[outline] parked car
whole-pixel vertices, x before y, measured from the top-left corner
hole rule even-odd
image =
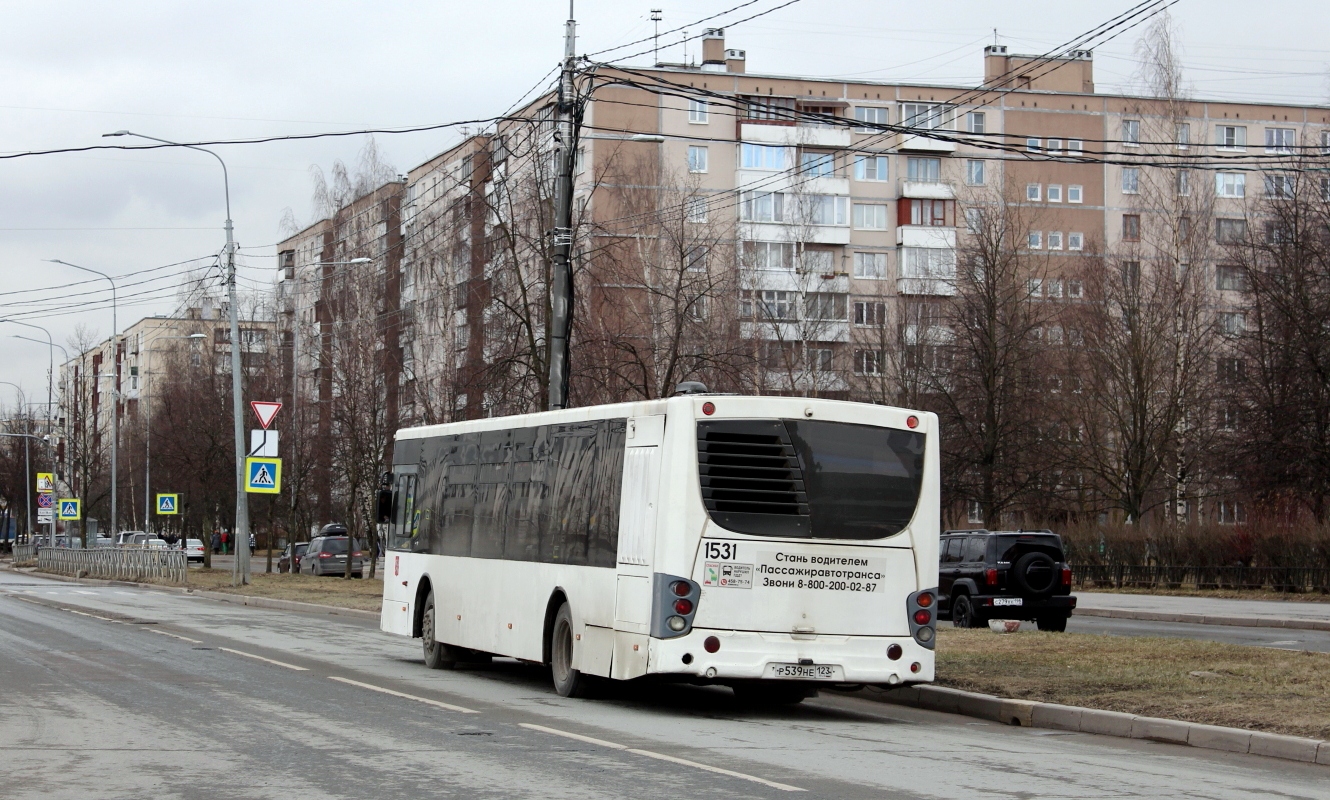
[[[155,537],[146,538],[142,545],[145,549],[162,550],[169,549],[169,544],[163,539]]]
[[[145,532],[139,531],[122,531],[116,535],[116,547],[138,546],[142,546],[151,536]]]
[[[279,558],[277,564],[278,573],[300,573],[300,559],[305,553],[308,547],[309,543],[296,543],[288,544]]]
[[[301,573],[317,576],[330,575],[340,576],[345,574],[349,537],[345,535],[321,535],[313,539],[299,561]],[[360,541],[355,541],[352,553],[351,572],[354,577],[360,578],[363,574],[364,559]]]
[[[115,544],[113,540],[109,537],[100,535],[95,538],[93,546],[98,548],[107,547],[113,547]]]
[[[185,549],[188,563],[196,561],[201,563],[205,561],[204,544],[202,540],[193,538],[186,540]]]
[[[941,538],[939,556],[939,618],[950,617],[955,627],[976,627],[985,625],[989,619],[1034,620],[1040,630],[1062,632],[1077,603],[1071,594],[1071,568],[1066,562],[1061,537],[1051,531],[991,531],[981,530],[947,530]]]

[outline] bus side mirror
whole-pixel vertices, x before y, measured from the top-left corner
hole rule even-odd
[[[378,491],[377,502],[377,509],[376,518],[378,523],[387,523],[391,522],[393,507],[393,498],[394,494],[392,490],[388,488],[382,488]]]

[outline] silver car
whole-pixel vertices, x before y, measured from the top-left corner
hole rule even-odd
[[[317,536],[312,540],[299,562],[301,573],[317,576],[343,576],[346,572],[348,536],[344,535]],[[360,541],[356,541],[352,553],[351,572],[354,577],[359,578],[363,576],[364,559]]]

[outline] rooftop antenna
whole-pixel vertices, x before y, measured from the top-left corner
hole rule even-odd
[[[998,32],[997,27],[993,28],[994,38],[994,44],[996,47],[999,43],[998,36]]]
[[[683,64],[688,64],[688,30],[683,28],[682,33],[683,38],[681,43],[683,47]]]
[[[652,9],[650,18],[654,23],[653,46],[653,54],[655,65],[659,66],[660,62],[659,57],[659,23],[663,18],[661,9]]]

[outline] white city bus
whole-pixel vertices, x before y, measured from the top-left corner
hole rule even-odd
[[[422,638],[426,664],[437,669],[500,655],[551,666],[556,691],[567,697],[585,694],[594,677],[625,680],[651,675],[730,686],[741,696],[791,702],[804,698],[818,683],[891,685],[932,680],[939,528],[938,436],[936,415],[881,406],[818,399],[695,394],[654,401],[582,408],[399,430],[394,451],[390,521],[380,628],[390,633]]]

